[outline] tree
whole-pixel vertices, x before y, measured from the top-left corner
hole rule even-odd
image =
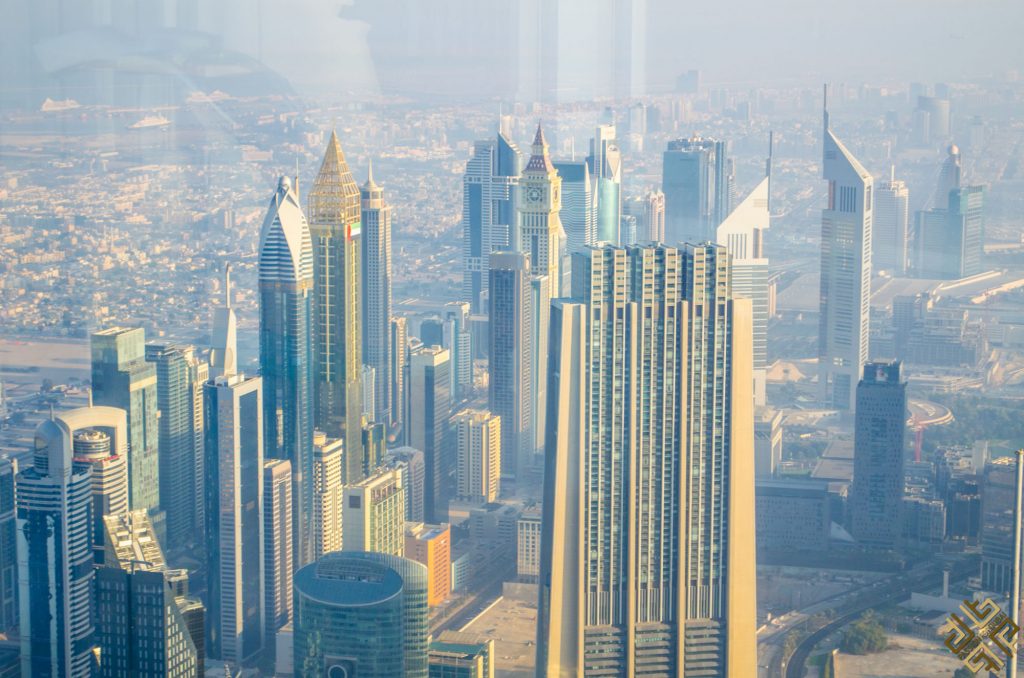
[[[848,654],[863,655],[876,653],[884,651],[887,646],[887,637],[884,629],[878,621],[873,611],[868,611],[845,632],[839,649]]]
[[[954,673],[953,678],[975,678],[976,674],[965,667],[962,667],[957,669]]]

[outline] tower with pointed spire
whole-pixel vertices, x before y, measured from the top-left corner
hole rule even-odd
[[[397,422],[392,414],[396,408],[394,395],[392,394],[390,325],[392,300],[391,277],[391,208],[385,200],[383,189],[374,182],[372,161],[371,159],[366,182],[361,189],[361,221],[362,225],[361,246],[363,272],[361,284],[363,317],[362,322],[362,338],[365,363],[375,370],[374,397],[377,420],[390,427]]]
[[[823,177],[828,183],[828,203],[822,214],[819,340],[819,387],[824,405],[843,411],[852,411],[855,406],[855,390],[867,358],[869,327],[869,307],[872,261],[872,234],[873,178],[830,129],[826,85],[824,109]]]
[[[319,172],[308,195],[308,210],[314,255],[313,290],[314,315],[315,426],[332,438],[344,438],[345,460],[345,483],[358,482],[362,477],[362,344],[359,283],[361,226],[360,191],[350,171],[336,134],[332,131]]]
[[[225,268],[224,279],[224,306],[218,307],[214,310],[209,370],[211,379],[221,376],[231,376],[237,372],[237,319],[231,304],[231,267],[229,263]]]
[[[313,423],[313,323],[314,255],[309,228],[290,179],[283,175],[270,202],[261,232],[259,256],[260,334],[260,369],[262,378],[263,440],[267,457],[291,460],[295,485],[293,517],[296,565],[302,565],[312,559],[312,499]],[[239,416],[254,417],[252,411]]]
[[[549,148],[539,123],[532,146],[532,154],[520,178],[518,207],[520,218],[519,248],[530,256],[530,263],[534,273],[548,276],[552,299],[561,296],[561,262],[565,237],[559,214],[561,207],[561,179],[549,156]]]

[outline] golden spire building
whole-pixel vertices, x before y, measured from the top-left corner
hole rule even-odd
[[[561,207],[561,179],[549,156],[549,148],[539,123],[532,147],[532,154],[520,178],[518,211],[520,216],[520,250],[529,255],[532,269],[536,275],[548,275],[552,299],[561,296],[561,260],[565,235],[559,215]]]
[[[350,171],[336,134],[332,132],[321,167],[308,197],[308,210],[314,255],[314,421],[317,429],[323,431],[330,437],[344,438],[344,480],[350,484],[362,479],[362,369],[359,283],[361,223],[360,191]]]

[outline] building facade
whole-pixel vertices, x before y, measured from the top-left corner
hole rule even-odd
[[[518,241],[519,250],[530,256],[530,264],[535,273],[548,275],[553,297],[561,296],[561,262],[565,247],[565,235],[559,215],[561,207],[561,180],[549,156],[549,148],[539,124],[532,146],[532,154],[520,177],[518,208],[520,229]]]
[[[482,504],[496,501],[500,493],[501,473],[501,418],[487,411],[466,409],[453,416],[452,424],[457,444],[458,463],[456,473],[457,496],[460,500]]]
[[[391,223],[391,206],[385,201],[383,188],[374,182],[371,164],[366,181],[360,190],[361,204],[361,248],[363,272],[361,281],[362,337],[363,361],[374,369],[374,407],[376,418],[390,428],[395,422],[393,417],[394,397],[391,387],[392,347],[390,339],[392,304]]]
[[[448,513],[448,501],[450,497],[454,479],[451,475],[455,467],[450,440],[450,420],[451,408],[449,351],[437,347],[421,347],[410,355],[407,406],[404,425],[408,427],[408,445],[423,452],[425,477],[424,490],[424,519],[430,522],[446,522]]]
[[[293,609],[292,581],[293,577],[293,502],[292,491],[294,483],[291,464],[288,460],[273,459],[264,461],[263,472],[264,575],[265,599],[265,648],[269,650],[276,647],[275,638],[277,632],[291,621]]]
[[[344,486],[342,517],[342,550],[347,551],[385,553],[403,557],[405,545],[405,515],[404,494],[401,483],[401,474],[396,470],[383,469],[354,485]]]
[[[691,137],[670,141],[663,155],[663,171],[662,188],[665,204],[665,237],[667,242],[702,242],[714,239],[715,230],[731,211],[733,184],[733,171],[725,141],[709,138]]]
[[[406,525],[405,542],[405,557],[420,563],[426,567],[428,582],[428,604],[432,607],[441,604],[451,592],[451,530],[448,524],[433,525],[421,523]]]

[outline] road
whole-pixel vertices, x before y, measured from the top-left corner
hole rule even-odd
[[[434,623],[431,628],[431,633],[436,635],[445,630],[460,630],[501,596],[504,581],[513,579],[515,574],[515,563],[513,562],[510,567],[497,573],[491,582],[466,600],[457,611],[441,620]]]

